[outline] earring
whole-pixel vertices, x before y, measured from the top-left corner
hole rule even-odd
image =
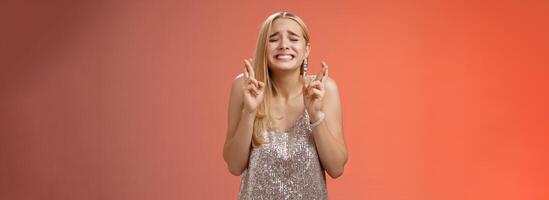
[[[307,72],[308,58],[305,58],[303,62],[303,75],[305,75],[306,77]]]

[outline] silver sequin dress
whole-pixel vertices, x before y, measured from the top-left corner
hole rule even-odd
[[[326,179],[325,174],[317,153],[313,135],[309,122],[309,117],[306,110],[288,130],[283,132],[265,131],[264,134],[265,143],[258,147],[251,150],[248,166],[241,176],[240,191],[237,198],[241,200],[258,199],[285,199],[305,199],[309,200],[318,199],[327,199]]]

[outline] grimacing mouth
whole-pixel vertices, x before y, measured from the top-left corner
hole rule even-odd
[[[278,59],[280,58],[278,57],[285,56],[289,56],[291,57],[290,60],[294,59],[296,56],[295,54],[291,53],[276,53],[273,57],[273,58]]]

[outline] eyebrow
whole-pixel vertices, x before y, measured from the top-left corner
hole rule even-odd
[[[287,32],[291,35],[296,36],[300,37],[298,36],[301,36],[289,30]],[[277,32],[274,33],[269,36],[269,38],[273,37],[279,34],[278,30]]]

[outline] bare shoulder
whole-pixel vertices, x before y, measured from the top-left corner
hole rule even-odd
[[[231,106],[235,106],[240,105],[243,91],[241,89],[244,79],[244,75],[241,73],[234,78],[232,82],[230,99],[231,103]]]
[[[241,83],[244,79],[244,74],[242,73],[238,74],[233,80],[233,84],[236,83]]]
[[[241,73],[239,74],[234,78],[232,82],[231,93],[233,93],[241,91],[240,89],[239,91],[240,85],[241,87],[244,81],[244,75],[245,74]]]
[[[328,96],[328,98],[335,97],[339,97],[339,91],[338,86],[335,80],[330,77],[327,77],[326,82],[325,80],[324,87],[326,92],[326,96]]]
[[[233,79],[232,84],[230,91],[229,106],[229,124],[228,129],[231,134],[235,129],[237,125],[237,120],[239,117],[240,110],[242,109],[243,95],[242,84],[244,80],[244,78],[243,74],[239,74]]]
[[[228,109],[228,121],[227,134],[226,141],[233,136],[236,129],[238,122],[239,117],[240,119],[240,112],[242,108],[243,96],[242,98],[243,92],[242,87],[241,87],[244,80],[244,78],[243,74],[239,74],[233,79],[230,94]]]
[[[330,77],[327,77],[325,84],[325,87],[327,91],[332,91],[333,93],[333,91],[337,92],[338,91],[338,87],[336,81]]]

